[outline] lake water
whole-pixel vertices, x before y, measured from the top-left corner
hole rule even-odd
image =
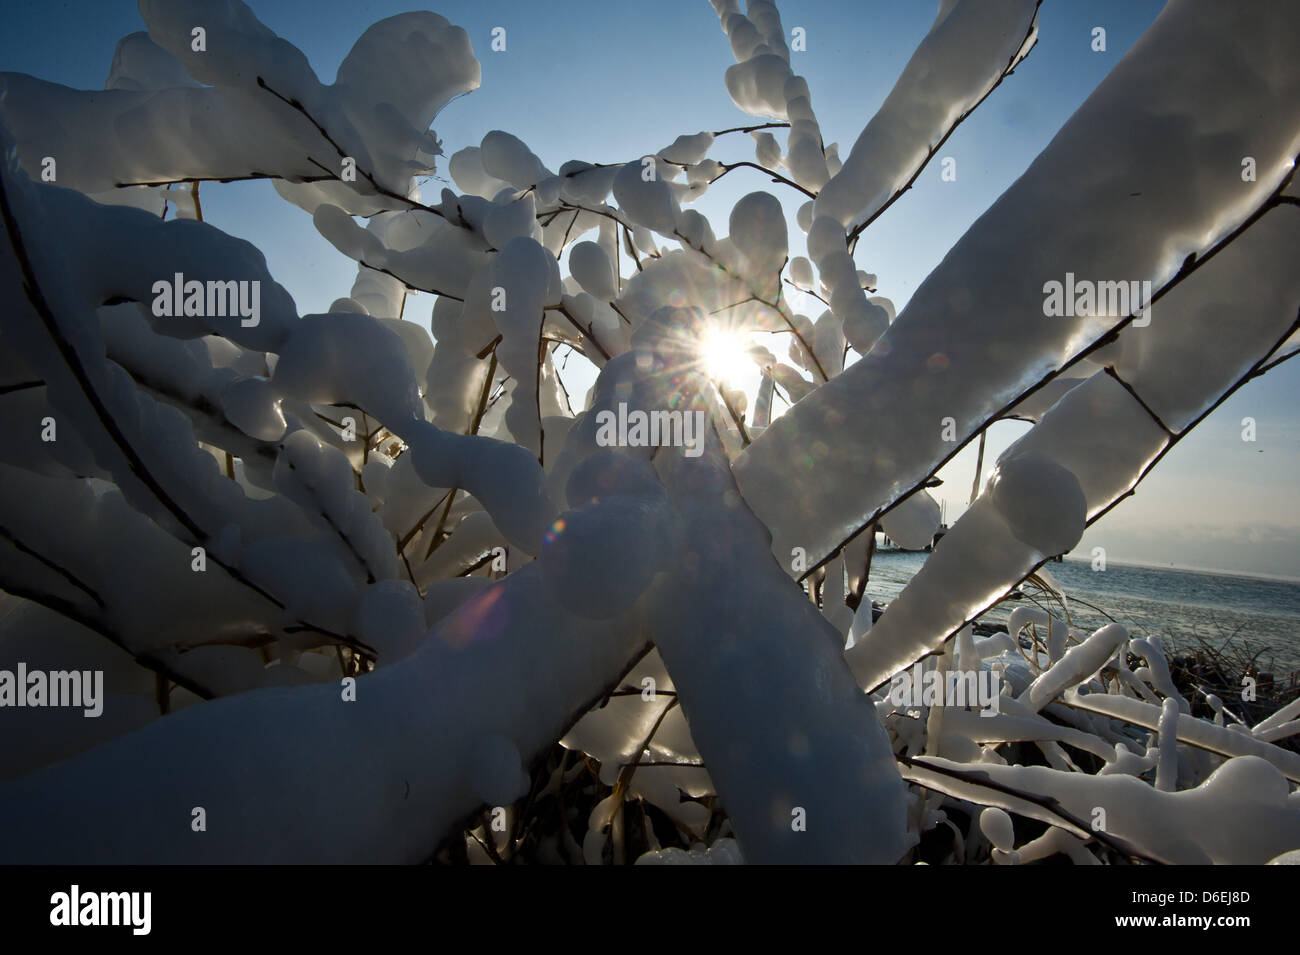
[[[1159,635],[1168,649],[1199,645],[1198,636],[1217,648],[1235,634],[1233,646],[1261,652],[1257,662],[1261,669],[1280,677],[1300,668],[1300,582],[1229,574],[1108,563],[1104,572],[1093,572],[1090,562],[1069,560],[1044,566],[1066,593],[1075,626],[1094,628],[1109,622],[1105,616],[1081,604],[1084,600],[1111,615],[1135,636]],[[868,591],[873,599],[885,603],[893,599],[929,555],[921,553],[878,551],[873,559]],[[1017,603],[1006,603],[984,615],[986,621],[1003,621]]]

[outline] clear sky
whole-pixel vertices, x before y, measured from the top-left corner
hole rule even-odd
[[[482,88],[451,103],[433,124],[448,156],[498,127],[521,137],[553,170],[570,157],[599,162],[624,161],[664,147],[680,134],[755,122],[732,105],[721,80],[732,55],[708,0],[518,2],[444,0],[431,8],[467,30],[483,69]],[[1105,546],[1110,559],[1300,577],[1300,363],[1299,359],[1247,385],[1179,445],[1131,497],[1089,531],[1076,554]],[[940,154],[957,160],[957,181],[941,183],[937,163],[923,173],[912,190],[864,234],[856,250],[859,267],[879,276],[879,290],[901,309],[919,283],[970,224],[1024,169],[1159,12],[1161,0],[1045,0],[1040,15],[1040,40],[1028,59],[948,141]],[[826,142],[840,142],[842,156],[885,96],[934,16],[936,0],[777,0],[786,28],[805,28],[808,51],[793,54],[792,67],[807,78]],[[132,0],[6,0],[0,37],[0,70],[22,72],[78,88],[102,89],[118,37],[144,28]],[[356,267],[317,235],[305,213],[279,199],[268,182],[203,185],[206,220],[257,244],[303,314],[322,311],[350,290]],[[304,51],[323,82],[329,82],[356,37],[375,20],[418,7],[407,0],[263,0],[250,4],[264,23]],[[792,250],[803,246],[792,217],[802,198],[751,170],[737,170],[711,188],[697,206],[723,233],[730,206],[746,192],[765,187],[789,202]],[[945,468],[939,494],[953,520],[969,498],[975,455],[973,443]],[[1026,426],[1009,421],[991,429],[984,470]],[[753,159],[751,140],[733,135],[720,140],[713,154],[723,160]],[[405,317],[427,324],[431,298],[410,298]],[[491,30],[506,27],[506,52],[490,51]],[[1257,419],[1257,442],[1241,441],[1241,420]],[[1107,30],[1107,52],[1091,50],[1091,29]]]

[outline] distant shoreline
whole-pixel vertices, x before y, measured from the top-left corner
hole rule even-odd
[[[1266,580],[1283,583],[1300,584],[1300,577],[1229,569],[1196,567],[1174,564],[1163,564],[1135,561],[1129,561],[1107,558],[1107,564],[1136,568],[1167,571],[1171,570],[1175,571],[1213,576],[1224,576]],[[1074,563],[1091,564],[1091,558],[1066,555],[1063,560]]]
[[[1264,580],[1281,583],[1300,584],[1300,576],[1246,571],[1237,569],[1197,567],[1177,564],[1164,564],[1130,560],[1121,560],[1107,557],[1106,564],[1111,565],[1161,571],[1174,571],[1212,576],[1222,576]],[[916,554],[927,555],[928,552],[888,548],[878,548],[876,552],[881,555],[890,554]],[[1091,564],[1091,558],[1067,555],[1063,559],[1072,563]]]

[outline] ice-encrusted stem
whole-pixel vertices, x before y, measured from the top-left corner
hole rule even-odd
[[[1180,719],[1175,729],[1179,742],[1227,757],[1256,756],[1270,763],[1292,782],[1300,782],[1300,756],[1256,737],[1199,719]],[[1125,696],[1095,693],[1087,694],[1068,693],[1063,699],[1066,706],[1127,722],[1157,732],[1164,707]]]
[[[976,108],[1027,54],[1036,37],[1038,0],[960,0],[946,5],[908,63],[885,102],[862,131],[838,173],[827,182],[818,197],[813,216],[831,216],[857,234],[907,188],[959,123]]]
[[[1054,770],[1045,767],[982,764],[976,768],[935,757],[914,761],[918,768],[955,771],[971,779],[1037,797],[1077,820],[1100,819],[1095,810],[1104,809],[1104,830],[1085,834],[1118,840],[1158,860],[1178,864],[1262,864],[1285,848],[1300,847],[1300,813],[1287,804],[1288,787],[1282,773],[1262,759],[1246,756],[1228,760],[1197,788],[1178,792],[1163,792],[1136,778],[1122,774],[1098,776]],[[1024,804],[1007,806],[1020,813]],[[1179,720],[1183,724],[1200,720]]]
[[[1178,701],[1167,697],[1163,702],[1157,730],[1159,753],[1155,783],[1155,788],[1162,792],[1177,792],[1178,770],[1177,728],[1179,721],[1179,712]]]
[[[1292,265],[1290,250],[1300,238],[1300,210],[1285,206],[1273,208],[1162,302],[1162,309],[1149,327],[1128,328],[1108,350],[1097,353],[1116,374],[1099,373],[1069,392],[1003,458],[1028,451],[1051,459],[1077,478],[1087,501],[1087,524],[1093,524],[1133,491],[1158,460],[1227,396],[1252,377],[1295,328],[1300,304],[1300,279]],[[942,544],[898,596],[866,642],[848,652],[852,666],[865,686],[873,686],[916,659],[937,649],[948,635],[979,615],[1052,555],[1017,537],[986,492],[951,528]],[[1229,310],[1237,319],[1230,331],[1223,328],[1220,316]],[[1029,505],[1027,499],[1004,502],[1013,513]]]
[[[649,622],[700,750],[749,862],[856,862],[895,863],[905,850],[904,792],[887,737],[870,701],[859,691],[838,650],[844,641],[770,556],[766,531],[740,499],[718,439],[711,434],[703,455],[688,458],[677,447],[660,450],[655,462],[686,532],[674,567],[652,594]],[[669,324],[656,335],[653,327],[645,329],[641,341],[668,367],[676,367]],[[706,405],[689,380],[678,383],[681,408],[704,409]],[[652,406],[674,407],[664,393]],[[667,377],[649,372],[650,388]]]
[[[187,70],[199,83],[134,84],[103,91],[74,90],[17,74],[0,74],[0,86],[7,89],[4,108],[24,167],[34,177],[44,154],[60,156],[60,182],[94,193],[132,185],[270,178],[305,184],[286,190],[286,197],[309,207],[323,196],[359,215],[419,205],[404,196],[414,170],[428,171],[440,149],[428,126],[446,102],[479,86],[481,72],[465,30],[430,12],[400,14],[375,23],[358,38],[339,69],[335,85],[321,85],[302,52],[264,26],[242,0],[214,4],[199,0],[144,1],[140,7],[150,35],[130,37],[133,49],[148,48],[150,63],[165,64],[168,77],[182,78]],[[342,182],[340,157],[354,157],[360,178],[352,183]],[[193,51],[191,27],[203,23],[211,50]],[[69,118],[69,125],[54,130],[47,121],[52,111]],[[170,135],[174,129],[190,130],[184,138]],[[94,151],[81,148],[87,140],[99,145]]]
[[[790,128],[786,154],[780,162],[791,172],[793,179],[788,179],[771,169],[748,162],[723,164],[724,174],[740,166],[754,168],[773,176],[773,180],[796,188],[813,200],[830,176],[819,124],[811,104],[811,94],[805,80],[791,69],[790,54],[779,12],[772,0],[748,0],[746,13],[741,13],[736,0],[713,0],[713,5],[737,62],[726,71],[725,82],[734,104],[752,115],[788,119]]]
[[[634,613],[603,621],[582,620],[566,613],[544,588],[538,566],[529,565],[467,601],[433,630],[412,656],[356,679],[355,701],[346,701],[339,683],[259,690],[185,709],[71,759],[0,786],[0,811],[25,821],[0,848],[5,863],[413,863],[427,858],[451,825],[485,801],[523,796],[523,792],[492,792],[492,779],[522,777],[524,763],[554,741],[621,673],[646,638]],[[206,810],[207,832],[190,830],[193,808]],[[123,772],[133,765],[158,771]]]
[[[802,544],[813,568],[875,516],[911,490],[982,428],[1114,329],[1132,323],[1143,302],[1124,314],[1113,305],[1083,316],[1048,315],[1045,286],[1071,273],[1091,281],[1150,282],[1155,296],[1244,222],[1268,199],[1291,169],[1300,141],[1300,67],[1278,37],[1294,32],[1300,10],[1278,4],[1251,4],[1251,14],[1198,0],[1174,0],[1082,106],[1027,171],[972,227],[922,285],[870,353],[775,421],[735,462],[736,478],[749,504],[772,531],[777,555]],[[1241,181],[1241,156],[1257,159],[1257,181]],[[844,434],[843,421],[868,421],[871,427]],[[945,442],[943,424],[951,417],[957,441]],[[1214,70],[1186,70],[1187,62],[1215,63]],[[897,410],[900,393],[912,402],[905,413]],[[888,468],[875,452],[889,447]],[[1055,227],[1064,217],[1073,223],[1069,231]]]

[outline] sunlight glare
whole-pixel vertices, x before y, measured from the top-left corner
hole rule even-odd
[[[747,371],[751,371],[754,367],[753,362],[747,354],[750,343],[746,338],[737,334],[715,330],[706,333],[700,344],[700,357],[706,373],[714,380],[735,387],[741,382]]]

